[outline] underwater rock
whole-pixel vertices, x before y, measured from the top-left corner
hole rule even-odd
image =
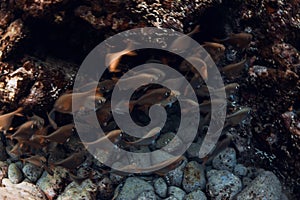
[[[214,168],[220,170],[226,170],[231,171],[233,170],[235,166],[237,161],[236,160],[236,153],[234,149],[232,148],[227,148],[221,152],[214,158],[212,163]]]
[[[114,186],[112,182],[108,177],[104,177],[97,185],[98,185],[97,196],[98,196],[102,199],[106,199],[108,200],[112,198],[114,191]]]
[[[43,168],[41,168],[29,163],[27,163],[27,165],[26,163],[22,169],[23,172],[26,178],[27,178],[33,183],[35,183],[39,178],[42,174],[43,172]]]
[[[4,187],[0,187],[0,199],[21,199],[40,200],[47,200],[46,196],[45,195],[38,187],[31,183],[25,182],[24,182],[17,184],[12,184],[9,179],[3,179],[3,181],[2,183]]]
[[[140,194],[137,199],[138,200],[156,200],[157,198],[154,191],[150,190],[151,191],[145,191]]]
[[[243,177],[242,180],[243,186],[246,187],[251,184],[251,182],[254,180],[248,177]]]
[[[47,198],[51,200],[56,198],[59,194],[59,193],[63,191],[65,184],[66,184],[64,180],[65,180],[67,176],[67,170],[61,167],[56,167],[54,170],[54,174],[53,176],[49,175],[45,170],[41,178],[37,181],[36,185],[44,192],[47,197]]]
[[[184,26],[189,25],[189,22],[194,21],[195,16],[197,16],[206,9],[221,2],[216,0],[195,1],[191,0],[185,1],[165,1],[160,0],[156,1],[141,1],[137,0],[131,1],[105,1],[101,3],[100,2],[90,1],[88,5],[84,5],[78,6],[75,10],[75,15],[90,24],[93,28],[100,30],[105,28],[120,32],[127,29],[138,27],[151,26],[169,28],[180,31],[183,31]],[[104,13],[105,9],[106,16]]]
[[[204,167],[195,161],[190,161],[185,167],[183,171],[184,173],[182,184],[183,189],[188,193],[193,191],[199,188],[204,190],[206,183],[205,175],[204,171]]]
[[[272,51],[274,60],[278,62],[280,64],[280,68],[284,69],[285,70],[291,70],[299,74],[298,68],[300,67],[300,55],[298,50],[290,44],[286,43],[275,43],[272,47]]]
[[[234,168],[233,173],[237,176],[241,177],[246,176],[248,171],[247,172],[247,167],[245,167],[245,166],[241,164],[237,164]]]
[[[43,1],[39,1],[21,0],[15,0],[15,4],[17,8],[23,11],[24,11],[25,16],[39,17],[39,18],[43,17],[47,14],[51,14],[55,12],[56,11],[55,8],[58,9],[61,4],[68,2],[65,0],[57,0]]]
[[[207,172],[207,180],[208,178],[207,185],[207,189],[208,195],[212,198],[217,200],[226,199],[232,199],[242,188],[242,183],[240,179],[230,172],[226,170],[211,170]]]
[[[163,148],[168,152],[173,152],[177,150],[182,147],[183,143],[179,137],[176,134],[169,132],[160,136],[156,143],[156,148],[159,149],[160,149],[168,145],[168,148]],[[172,142],[172,143],[169,142],[173,141]]]
[[[6,58],[12,51],[16,49],[17,46],[24,37],[25,39],[26,33],[23,21],[21,19],[17,19],[11,23],[4,31],[0,33],[0,60],[2,60]]]
[[[115,173],[110,173],[109,177],[113,184],[115,185],[119,185],[125,178],[124,176],[119,175]]]
[[[160,195],[159,196],[159,197],[164,198],[167,196],[167,190],[168,188],[166,183],[163,178],[159,178],[155,180],[154,183],[154,187],[156,194]]]
[[[23,106],[24,110],[29,110],[36,113],[42,110],[51,110],[56,99],[65,91],[72,86],[75,75],[75,65],[59,60],[53,60],[49,59],[46,61],[42,61],[38,59],[28,57],[23,59],[22,66],[13,71],[12,71],[8,64],[4,65],[7,70],[7,75],[0,78],[0,85],[4,88],[0,90],[0,104],[7,104],[13,107]]]
[[[14,163],[11,163],[8,168],[8,177],[10,181],[14,184],[20,183],[22,181],[23,177],[23,175],[21,171],[18,166]]]
[[[164,177],[164,178],[166,182],[169,186],[176,186],[180,187],[182,183],[184,173],[183,172],[183,168],[186,164],[186,161],[178,167],[173,170],[169,171]]]
[[[177,199],[179,200],[183,200],[186,194],[181,188],[174,186],[170,186],[168,189],[168,194],[169,196],[173,196]]]
[[[187,157],[191,159],[192,158],[197,158],[199,155],[199,153],[201,145],[197,143],[192,143],[189,148],[188,147],[186,154],[187,152]]]
[[[147,191],[154,191],[154,190],[153,186],[149,183],[139,178],[133,177],[129,177],[124,184],[119,194],[116,199],[117,200],[127,200],[136,199],[142,192]]]
[[[198,189],[194,191],[185,196],[185,198],[183,199],[188,200],[207,200],[207,198],[204,192],[202,191],[200,190],[202,189]]]
[[[245,188],[242,192],[237,195],[237,200],[241,200],[260,199],[265,199],[280,200],[282,188],[279,180],[274,173],[273,173],[269,171],[266,171],[262,173],[252,181],[250,185]]]
[[[5,162],[0,161],[0,185],[2,184],[2,180],[5,178],[7,178],[8,172],[8,167],[9,165]]]
[[[163,200],[179,200],[174,196],[172,195],[168,197]]]
[[[66,187],[64,191],[57,199],[58,200],[81,200],[85,199],[87,200],[91,199],[95,199],[95,194],[97,190],[97,185],[93,183],[92,182],[90,179],[85,179],[80,185],[74,182],[72,182]]]

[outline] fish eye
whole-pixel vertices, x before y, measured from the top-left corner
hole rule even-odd
[[[171,96],[170,95],[170,91],[166,91],[168,92],[165,92],[164,96],[167,97]]]

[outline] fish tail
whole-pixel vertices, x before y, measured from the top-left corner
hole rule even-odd
[[[45,142],[45,136],[41,135],[36,136],[38,137],[40,144],[46,143]]]
[[[196,25],[194,29],[188,34],[190,36],[196,33],[199,33],[200,31],[200,25]]]
[[[213,38],[214,43],[215,42],[222,43],[226,42],[229,38],[230,37],[226,37],[228,38],[222,39]]]
[[[25,116],[19,112],[22,112],[23,111],[23,107],[19,107],[15,112],[14,110],[14,115],[21,116]]]
[[[128,53],[127,53],[124,55],[131,56],[136,56],[138,54],[134,51],[130,51],[130,49],[127,50],[129,50]]]
[[[52,109],[49,114],[47,111],[48,120],[53,129],[57,130],[58,127],[56,123],[51,117],[52,114],[54,110]]]
[[[5,137],[10,140],[13,140],[13,135],[6,135]]]
[[[15,155],[19,155],[19,148],[20,148],[18,144],[16,144],[10,151],[10,153]]]
[[[49,163],[47,167],[49,169],[51,170],[49,171],[53,171],[56,166],[55,163]]]
[[[50,175],[53,176],[54,174],[53,170],[52,170],[54,167],[53,165],[53,167],[49,167],[44,164],[42,165],[44,166],[42,166],[45,171]],[[52,168],[52,169],[51,169],[51,168]]]

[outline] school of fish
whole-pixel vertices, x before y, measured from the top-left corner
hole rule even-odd
[[[0,115],[0,130],[7,139],[8,143],[7,149],[8,153],[18,157],[24,162],[28,162],[33,164],[46,170],[49,174],[53,174],[53,168],[57,166],[61,166],[69,170],[72,177],[72,171],[84,162],[88,155],[88,151],[80,151],[71,153],[63,159],[54,162],[47,159],[48,155],[47,152],[51,147],[64,144],[72,137],[76,137],[76,130],[74,122],[67,124],[58,123],[57,118],[58,115],[71,115],[75,113],[94,111],[100,124],[106,132],[106,136],[98,138],[90,142],[82,141],[83,146],[89,146],[105,145],[105,139],[108,139],[117,145],[140,147],[153,144],[158,137],[164,133],[160,127],[156,127],[148,132],[145,137],[134,139],[130,137],[125,137],[123,132],[114,122],[111,109],[111,94],[118,80],[118,76],[126,72],[125,66],[122,62],[124,57],[131,59],[139,56],[139,51],[131,51],[133,43],[128,43],[128,48],[118,52],[111,52],[107,54],[105,62],[111,75],[111,79],[100,80],[97,84],[97,89],[91,87],[94,83],[87,84],[82,88],[85,92],[70,91],[60,96],[55,102],[51,111],[45,111],[45,118],[36,115],[30,116],[23,112],[24,108],[18,108],[10,112]],[[133,88],[143,80],[147,80],[150,84],[141,86],[141,88],[133,96],[129,103],[125,102],[120,102],[117,106],[117,112],[121,114],[127,108],[131,114],[138,113],[142,113],[148,115],[149,108],[154,105],[159,105],[167,108],[175,105],[180,94],[178,91],[150,83],[154,80],[159,80],[166,83],[174,85],[178,89],[182,87],[182,77],[179,79],[165,79],[165,74],[162,70],[148,68],[150,69],[129,72],[132,73],[130,78],[124,79],[119,84],[119,90],[125,92],[129,89]],[[208,88],[203,81],[209,79],[209,68],[197,52],[189,58],[200,64],[200,73],[189,63],[184,60],[176,69],[182,73],[184,78],[188,80],[192,86],[198,98],[198,103],[188,99],[183,100],[191,107],[186,109],[182,115],[187,115],[194,110],[193,107],[199,107],[202,118],[206,119],[200,126],[204,126],[209,124],[211,105],[212,103],[209,98]],[[252,35],[247,33],[239,33],[235,34],[230,34],[226,39],[214,39],[214,41],[206,42],[202,45],[214,60],[217,61],[224,55],[227,43],[235,47],[235,48],[243,50],[248,47],[252,39]],[[239,62],[230,64],[226,66],[219,67],[220,73],[231,81],[246,70],[246,66],[250,60],[246,57]],[[224,127],[238,126],[249,114],[251,109],[247,107],[239,109],[229,110]],[[156,174],[161,175],[175,168],[184,159],[181,157],[175,157],[151,168]],[[232,103],[231,96],[237,92],[239,87],[238,83],[232,82],[213,92],[217,97],[222,89],[226,92],[227,100],[228,104]],[[231,137],[227,137],[218,143],[213,152],[203,159],[203,165],[213,158],[219,150],[225,148],[231,143]],[[173,47],[180,49],[186,46],[184,38],[180,38],[172,43]],[[124,166],[124,169],[130,169],[134,172],[139,173],[140,169],[136,168],[133,164],[129,166]],[[156,63],[166,63],[166,57],[162,56],[154,59]],[[188,33],[186,37],[190,36],[202,30],[197,26],[192,32]],[[25,121],[17,127],[12,126],[18,120]],[[91,99],[95,102],[95,106],[89,104]],[[82,123],[92,126],[88,120]],[[145,62],[151,62],[151,58]],[[203,128],[199,126],[199,131]]]

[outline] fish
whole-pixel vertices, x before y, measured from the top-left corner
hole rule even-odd
[[[156,171],[154,171],[154,173],[160,176],[164,176],[169,172],[172,170],[173,170],[179,166],[180,164],[184,159],[184,157],[182,156],[178,156],[172,159],[170,159],[160,164],[154,165],[153,168],[158,167],[162,166],[160,165],[166,165],[164,164],[168,165]]]
[[[125,143],[130,145],[145,146],[152,144],[153,142],[157,137],[161,130],[161,128],[160,127],[156,127],[154,128],[148,132],[145,136],[135,141],[131,142],[125,142]]]
[[[92,81],[79,88],[79,90],[83,91],[86,90],[90,90],[95,89],[94,86],[97,86],[97,91],[101,93],[101,94],[110,92],[114,87],[116,83],[119,80],[115,79],[111,79],[113,80],[108,79],[106,80],[104,80],[100,82],[96,81]]]
[[[211,101],[206,101],[202,102],[199,106],[200,110],[200,112],[205,114],[210,112],[211,110]],[[227,106],[222,104],[225,102],[227,102],[222,99],[216,99],[212,102],[219,107],[222,106]]]
[[[182,36],[181,36],[174,40],[174,41],[170,46],[170,50],[172,51],[176,51],[174,52],[182,51],[184,52],[188,50],[189,49],[191,44],[190,43],[191,40],[187,40],[188,37],[192,37],[195,34],[199,32],[200,32],[200,27],[198,24],[191,32]]]
[[[46,163],[47,161],[47,160],[44,156],[36,155],[34,156],[32,156],[28,158],[23,158],[19,159],[24,163],[27,162],[35,165],[36,166],[41,167],[41,163]]]
[[[166,75],[165,72],[162,71],[162,70],[155,68],[145,68],[147,69],[143,69],[139,70],[133,69],[127,72],[128,73],[133,75],[131,76],[141,74],[143,73],[144,74],[151,74],[156,76],[157,78],[158,76],[158,80],[162,80],[164,79]],[[149,62],[151,61],[150,59]]]
[[[33,115],[32,117],[28,117],[28,121],[29,120],[37,121],[39,124],[44,125],[45,122],[43,118],[38,116],[34,114]]]
[[[37,130],[30,138],[28,141],[22,141],[32,148],[39,149],[43,147],[45,145],[42,142],[40,137],[46,135],[47,135],[48,131],[48,130],[50,127],[50,125],[47,126]]]
[[[72,136],[73,132],[74,124],[67,124],[67,125],[60,127],[52,133],[49,135],[44,135],[36,136],[40,138],[41,143],[44,143],[44,140],[47,140],[52,142],[56,142],[60,144],[63,144],[65,142]]]
[[[19,141],[20,143],[23,140],[28,140],[34,135],[36,131],[42,128],[44,124],[40,121],[34,120],[29,120],[21,125],[16,131],[13,135],[5,136],[8,138],[12,140],[13,139],[15,139]]]
[[[181,108],[182,114],[189,114],[191,112],[196,112],[194,111],[198,109],[194,109],[196,108],[199,108],[199,103],[195,101],[194,101],[191,99],[182,99],[181,101],[183,104]]]
[[[105,136],[98,139],[92,142],[83,142],[82,141],[83,145],[88,146],[89,149],[92,146],[96,146],[94,145],[101,146],[106,145],[103,143],[107,142],[107,139],[113,142],[114,143],[116,143],[119,139],[122,132],[122,130],[118,129],[114,130],[113,130],[106,134]]]
[[[24,111],[23,110],[23,108],[21,107],[16,110],[12,112],[5,114],[1,115],[0,118],[0,131],[2,131],[6,136],[6,133],[9,129],[11,127],[12,121],[15,115],[19,116],[23,116],[20,112]]]
[[[209,54],[215,62],[219,61],[222,56],[224,56],[224,53],[226,49],[224,45],[222,44],[211,42],[205,42],[202,46]]]
[[[121,60],[121,59],[124,55],[129,56],[133,56],[137,55],[137,53],[131,50],[134,48],[132,47],[133,43],[131,42],[130,41],[127,47],[127,48],[119,52],[111,53],[106,54],[105,59],[105,66],[108,66],[110,72],[120,72],[120,69],[117,69],[118,66]]]
[[[23,163],[27,162],[32,164],[38,167],[39,167],[43,168],[46,172],[52,176],[53,176],[54,173],[53,172],[46,164],[47,163],[47,159],[43,156],[37,155],[33,155],[35,156],[28,157],[30,158],[20,159]]]
[[[177,91],[182,91],[182,89],[183,89],[186,78],[181,76],[182,77],[177,78],[173,78],[167,79],[164,81],[162,85],[168,85],[173,87],[171,88]]]
[[[117,85],[120,90],[127,90],[145,85],[146,85],[158,80],[158,76],[154,75],[155,74],[140,73],[133,76],[131,76],[127,78],[121,79],[119,80]]]
[[[297,127],[290,127],[290,132],[298,136],[300,136],[300,129]]]
[[[201,86],[199,85],[198,87],[194,87],[195,89],[194,88],[195,94],[199,97],[206,98],[210,97],[209,91],[206,85],[201,85]]]
[[[249,113],[250,113],[251,109],[252,108],[246,107],[239,110],[232,114],[226,117],[226,122],[224,126],[224,127],[231,126],[236,126],[240,124],[246,117]]]
[[[86,103],[86,98],[90,96],[91,97],[95,96],[96,92],[95,90],[91,90],[86,92],[73,93],[69,93],[61,95],[55,102],[53,110],[61,113],[68,114],[72,114],[72,112],[76,112],[81,110],[84,105],[85,101]],[[99,96],[97,94],[97,98],[99,98],[99,101],[103,102],[102,101],[104,97],[100,96],[102,95],[100,93]],[[74,104],[74,106],[75,110],[72,110],[72,103],[73,99],[76,104]],[[50,113],[53,112],[52,110]]]
[[[241,61],[237,63],[227,65],[219,69],[229,78],[234,78],[235,75],[240,75],[243,70],[245,69],[245,65],[247,61],[247,59],[246,58]]]
[[[217,96],[219,92],[223,90],[225,90],[225,92],[228,98],[230,96],[228,95],[235,93],[239,87],[240,85],[237,83],[232,83],[225,85],[224,88],[220,89],[218,89],[214,91]]]
[[[13,146],[13,147],[9,152],[8,145],[6,148],[8,154],[13,154],[19,156],[21,154],[20,150],[21,146],[20,145],[22,144],[18,143],[17,144]]]
[[[180,64],[179,69],[182,71],[192,71],[190,72],[194,73],[195,78],[197,78],[201,77],[205,80],[207,80],[208,77],[207,66],[206,64],[200,57],[192,56],[190,57],[189,57]],[[193,66],[190,62],[193,62],[193,64],[197,64],[197,67]]]
[[[201,46],[204,47],[206,49],[213,50],[217,52],[225,52],[226,48],[223,44],[212,42],[203,42],[205,43]]]
[[[144,171],[151,172],[152,172],[158,175],[162,176],[166,174],[170,171],[176,168],[184,158],[183,156],[176,156],[174,157],[169,159],[158,164],[152,165],[149,167],[140,168],[133,164],[128,165],[118,170],[112,170],[112,173],[120,174],[122,175],[130,173],[143,173]]]
[[[138,99],[139,100],[130,101],[129,105],[129,109],[131,113],[135,105],[136,106],[141,106],[143,107],[145,111],[151,106],[155,104],[160,104],[158,105],[166,106],[170,104],[170,103],[174,103],[176,101],[179,94],[177,91],[173,91],[167,88],[157,88],[159,89],[154,89],[149,91]]]
[[[233,136],[228,134],[223,140],[219,141],[218,142],[215,147],[208,155],[201,159],[203,160],[202,165],[204,166],[211,161],[221,152],[227,148],[230,144],[233,138]]]
[[[107,126],[107,125],[109,121],[112,117],[111,106],[111,102],[109,101],[107,101],[101,108],[96,111],[96,115],[99,123],[101,124],[99,125]]]
[[[87,96],[84,102],[80,108],[78,112],[86,112],[95,111],[102,107],[105,103],[106,102],[106,98],[102,96],[102,94],[97,93],[97,94],[89,96]]]
[[[202,86],[201,88],[197,89],[196,90],[196,94],[201,97],[208,97],[213,94],[214,95],[218,97],[219,96],[221,96],[223,90],[225,92],[227,99],[231,94],[235,93],[239,86],[239,84],[237,83],[230,83],[219,89],[216,89],[210,88],[212,90],[212,94],[209,93],[209,88],[207,86]]]
[[[74,174],[69,171],[68,173],[72,181],[73,181],[79,185],[81,185],[82,182],[88,178],[90,178],[92,174],[92,172],[90,172],[84,176],[78,176]]]
[[[70,156],[60,161],[54,163],[50,163],[50,169],[52,169],[56,166],[60,166],[65,168],[68,169],[74,169],[76,168],[83,163],[86,159],[85,152],[77,152],[70,155]]]
[[[117,82],[119,80],[115,79],[111,79],[113,80],[104,80],[100,82],[99,82],[97,87],[99,92],[102,93],[107,93],[111,91],[112,91],[112,90]]]
[[[233,33],[228,36],[227,38],[219,40],[220,39],[214,39],[215,41],[224,43],[228,43],[237,47],[237,48],[244,49],[248,47],[253,37],[252,35],[248,33],[243,32],[241,33],[233,34]]]

